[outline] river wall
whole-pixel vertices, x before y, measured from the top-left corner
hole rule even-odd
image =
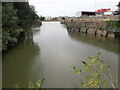
[[[114,25],[113,24],[109,25],[108,25],[107,21],[119,21],[119,16],[115,15],[117,16],[107,16],[91,17],[77,17],[79,18],[75,17],[66,17],[65,20],[61,20],[61,24],[65,24],[68,31],[80,32],[83,33],[96,35],[100,36],[111,37],[115,38],[116,37],[120,37],[120,31],[119,27],[116,26],[118,25]],[[111,25],[113,25],[113,26],[111,28]]]

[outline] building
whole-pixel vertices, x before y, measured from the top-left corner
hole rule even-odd
[[[87,16],[95,16],[95,12],[85,11],[80,11],[76,13],[76,17]]]
[[[59,20],[59,22],[62,18],[62,16],[60,16],[56,18],[58,19],[56,20]]]
[[[77,11],[75,16],[77,17],[81,17],[81,11],[78,12]]]
[[[99,9],[96,11],[94,12],[98,12],[101,13],[110,11],[112,9]]]
[[[52,20],[52,17],[48,16],[49,17],[45,17],[45,20]]]
[[[96,16],[112,16],[113,15],[113,11],[110,10],[112,9],[98,9],[96,12],[95,10]]]
[[[113,12],[111,11],[106,11],[108,12],[104,12],[104,16],[112,16],[113,14]]]

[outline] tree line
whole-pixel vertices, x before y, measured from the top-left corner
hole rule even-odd
[[[6,2],[2,3],[2,50],[7,50],[8,47],[17,43],[18,42],[18,38],[19,38],[22,32],[22,34],[26,33],[27,30],[34,24],[39,22],[40,24],[40,19],[38,15],[36,14],[35,7],[33,5],[29,5],[29,3],[27,2]]]

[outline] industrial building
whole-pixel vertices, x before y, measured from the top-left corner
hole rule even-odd
[[[120,11],[111,11],[111,9],[99,9],[94,12],[88,11],[80,11],[76,13],[76,17],[89,16],[107,16],[118,15],[119,12],[120,14]]]
[[[76,13],[76,17],[87,16],[95,16],[95,12],[85,11],[80,11]]]

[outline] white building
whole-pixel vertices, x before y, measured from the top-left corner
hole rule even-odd
[[[74,16],[79,17],[82,15],[81,11],[75,13],[77,14]]]
[[[106,11],[108,12],[104,12],[105,17],[106,16],[110,16],[113,15],[112,11]]]
[[[49,17],[45,17],[45,20],[52,20],[52,17],[48,16]]]

